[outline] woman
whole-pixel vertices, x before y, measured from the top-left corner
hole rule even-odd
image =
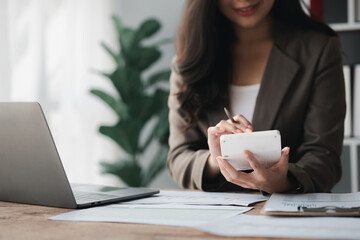
[[[177,57],[174,61],[169,102],[170,112],[169,116],[170,128],[168,167],[174,180],[184,188],[194,188],[209,191],[226,191],[250,189],[257,189],[269,192],[329,192],[341,176],[340,156],[343,142],[343,122],[345,115],[345,98],[340,43],[335,32],[325,25],[310,18],[303,11],[299,0],[188,0],[184,16],[178,32],[176,49]],[[265,130],[278,129],[281,133],[283,149],[278,163],[269,169],[262,168],[250,152],[244,152],[254,172],[238,172],[221,157],[219,138],[222,134],[229,134]],[[224,105],[235,113],[235,124],[228,120],[223,110]]]

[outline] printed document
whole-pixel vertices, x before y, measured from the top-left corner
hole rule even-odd
[[[204,205],[227,205],[244,206],[248,206],[253,203],[265,201],[269,198],[268,197],[257,194],[224,193],[203,192],[199,191],[169,191],[161,190],[159,194],[155,195],[154,196],[128,202],[126,203],[133,204],[181,204]]]
[[[335,194],[327,193],[320,193],[298,194],[273,194],[267,202],[264,208],[264,212],[298,212],[298,207],[316,208],[328,206],[331,206],[343,208],[360,207],[360,192],[355,193]]]
[[[252,209],[252,207],[226,206],[210,206],[188,205],[163,204],[159,205],[117,204],[106,206],[74,211],[62,214],[49,218],[52,220],[77,221],[113,222],[139,223],[144,224],[170,225],[173,226],[193,226],[210,222],[216,220],[231,217],[246,212]]]

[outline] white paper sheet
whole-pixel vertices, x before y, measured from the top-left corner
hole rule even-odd
[[[239,215],[234,217],[229,218],[210,223],[197,226],[195,228],[212,234],[226,236],[260,237],[289,238],[309,238],[332,239],[360,239],[360,218],[321,217],[275,217],[265,216],[243,215]]]
[[[308,207],[315,208],[327,206],[346,207],[360,207],[360,192],[355,193],[338,194],[322,193],[298,194],[273,194],[267,202],[264,208],[265,211],[276,211],[297,212],[299,206],[304,207]]]
[[[264,201],[269,198],[258,194],[249,194],[227,193],[218,193],[194,191],[169,191],[161,190],[159,194],[150,197],[132,201],[126,203],[135,204],[169,204],[167,203],[176,204],[187,204],[210,205],[227,205],[248,206],[253,203]]]
[[[52,220],[77,221],[115,222],[137,223],[179,226],[193,226],[210,222],[216,220],[231,217],[243,213],[252,209],[251,207],[227,206],[210,206],[178,205],[173,204],[159,205],[115,204],[109,206],[80,210],[62,214],[48,218]]]

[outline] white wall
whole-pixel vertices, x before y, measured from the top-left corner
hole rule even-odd
[[[0,3],[0,33],[2,33],[2,37],[0,37],[0,52],[2,56],[0,59],[0,101],[5,101],[9,99],[10,93],[10,67],[9,50],[8,52],[9,46],[7,37],[3,33],[7,32],[8,25],[7,24],[7,16],[6,12],[8,7],[6,1]]]

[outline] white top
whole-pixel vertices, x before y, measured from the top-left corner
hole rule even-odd
[[[247,85],[246,86],[230,85],[230,99],[231,113],[234,115],[241,114],[250,122],[252,122],[252,119],[255,107],[257,97],[260,87],[260,82],[259,84]]]

